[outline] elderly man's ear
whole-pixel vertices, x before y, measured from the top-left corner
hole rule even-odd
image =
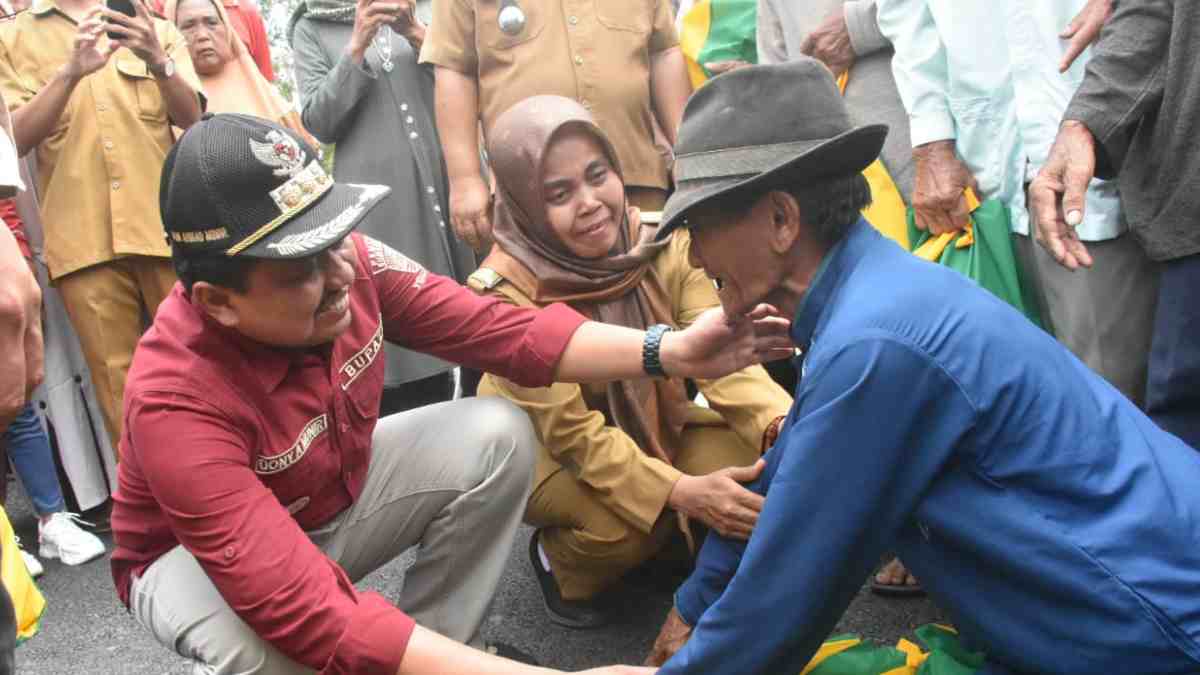
[[[765,206],[770,209],[771,227],[770,245],[772,250],[779,255],[787,254],[791,250],[800,234],[802,218],[798,202],[794,196],[781,190],[772,190],[766,195]]]

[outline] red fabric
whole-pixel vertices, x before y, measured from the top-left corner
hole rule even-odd
[[[248,0],[225,0],[223,3],[232,24],[242,42],[247,48],[263,76],[269,81],[274,82],[275,78],[271,61],[269,41],[262,16],[258,8]]]
[[[326,351],[297,353],[273,349],[251,341],[215,323],[190,303],[180,284],[160,307],[153,325],[139,343],[126,384],[124,429],[112,519],[115,544],[111,567],[120,599],[127,604],[131,578],[179,543],[193,553],[230,606],[260,635],[293,659],[326,674],[395,674],[413,627],[413,621],[378,595],[357,591],[342,570],[303,533],[327,522],[357,499],[364,485],[384,376],[383,339],[538,387],[549,383],[560,355],[584,318],[563,304],[539,312],[478,296],[451,279],[432,274],[380,243],[355,234],[359,271],[351,289],[352,324]],[[285,506],[298,505],[293,516]]]
[[[27,259],[33,258],[29,246],[24,224],[17,211],[15,200],[11,198],[0,200],[0,217],[9,228],[17,242],[23,256]]]

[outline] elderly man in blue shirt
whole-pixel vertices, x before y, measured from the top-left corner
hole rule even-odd
[[[953,271],[921,261],[880,236],[857,214],[871,197],[858,172],[878,155],[887,127],[851,125],[829,71],[813,60],[748,68],[716,78],[689,100],[676,147],[676,190],[666,207],[664,229],[690,228],[692,261],[716,280],[726,312],[734,316],[766,301],[793,317],[792,338],[802,353],[795,403],[753,489],[767,497],[748,543],[709,535],[694,573],[681,588],[649,660],[664,675],[701,674],[776,675],[798,673],[825,639],[882,553],[896,550],[952,618],[964,641],[988,655],[987,673],[1200,673],[1200,454],[1154,424],[1120,393],[1018,312]]]

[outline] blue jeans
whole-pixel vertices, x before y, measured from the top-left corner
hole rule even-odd
[[[64,510],[65,505],[50,447],[48,438],[32,405],[28,403],[4,433],[5,446],[17,473],[38,514],[42,516]]]
[[[1200,303],[1195,295],[1200,286],[1200,255],[1193,255],[1163,263],[1148,369],[1146,400],[1147,414],[1160,426],[1200,450]]]

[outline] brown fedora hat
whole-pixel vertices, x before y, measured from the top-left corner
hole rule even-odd
[[[882,123],[854,127],[830,71],[816,59],[805,57],[783,64],[752,66],[738,69],[712,79],[688,100],[679,129],[674,170],[675,190],[666,203],[659,238],[665,237],[677,227],[688,227],[686,212],[694,207],[731,192],[857,173],[878,157],[888,130]]]

